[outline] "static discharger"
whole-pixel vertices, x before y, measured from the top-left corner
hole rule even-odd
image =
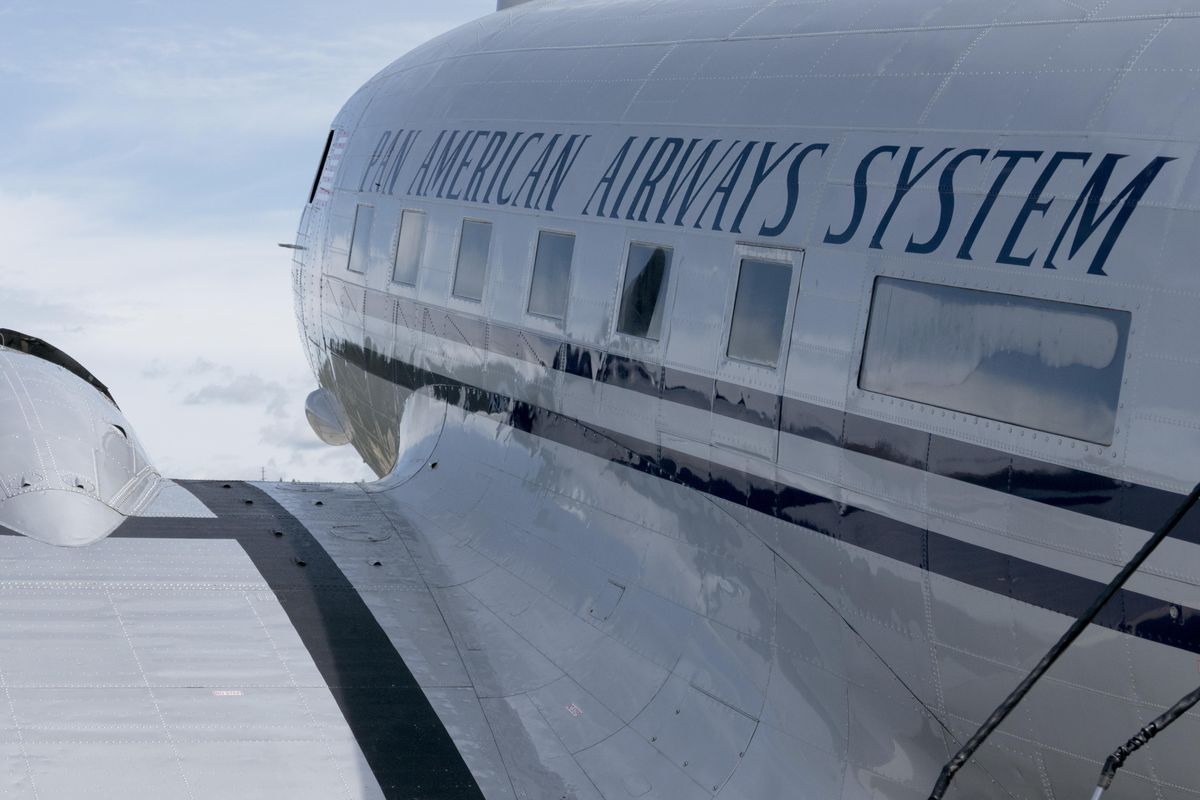
[[[1124,764],[1128,757],[1147,744],[1153,738],[1172,724],[1200,702],[1200,686],[1157,718],[1145,726],[1133,737],[1108,757],[1102,770],[1100,779],[1091,800],[1099,800],[1110,787],[1118,772]]]
[[[930,800],[942,800],[955,775],[1003,722],[1035,685],[1086,629],[1112,598],[1195,506],[1200,498],[1200,484],[1197,484],[1172,515],[1128,562],[1028,675],[995,710],[965,745],[946,763],[930,796]],[[1161,729],[1153,727],[1164,718],[1168,725],[1200,699],[1199,689],[1148,726],[1110,757],[1104,768],[1094,799],[1099,797],[1111,782],[1116,772],[1129,754],[1149,741]],[[1177,712],[1190,698],[1191,703]],[[1155,729],[1148,735],[1143,735],[1151,728]]]

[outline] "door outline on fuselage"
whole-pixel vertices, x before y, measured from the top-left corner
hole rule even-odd
[[[774,400],[774,425],[760,429],[767,432],[769,443],[761,442],[757,446],[732,440],[720,441],[717,419],[721,416],[716,410],[717,397],[714,393],[712,446],[732,450],[768,461],[773,464],[778,462],[779,440],[782,416],[782,399],[796,321],[799,291],[806,251],[802,249],[740,242],[734,246],[733,255],[734,276],[726,290],[723,317],[724,322],[717,362],[716,383],[728,383],[769,394]],[[733,323],[733,315],[743,263],[746,259],[788,264],[791,270],[787,301],[777,359],[773,365],[761,364],[730,356],[728,352]]]

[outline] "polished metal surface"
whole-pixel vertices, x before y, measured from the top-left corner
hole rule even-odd
[[[875,285],[859,386],[869,391],[980,416],[1103,445],[1112,445],[1131,317],[1129,312],[988,292],[881,278]]]
[[[143,790],[96,764],[126,757],[159,796],[392,797],[924,800],[942,765],[1200,479],[1197,246],[1200,242],[1199,2],[914,0],[907,1],[540,0],[478,21],[420,47],[375,75],[336,116],[292,252],[296,313],[317,386],[305,410],[322,441],[352,444],[379,477],[371,485],[175,485],[157,479],[113,404],[67,373],[0,348],[1,524],[76,550],[0,535],[0,622],[1,752],[16,796],[131,795]],[[962,772],[948,797],[976,800],[1057,800],[1089,793],[1104,756],[1195,685],[1200,647],[1200,519],[1190,514]],[[1200,800],[1200,717],[1191,713],[1131,759],[1109,798]],[[21,693],[49,688],[34,713]],[[210,747],[209,729],[238,745]]]
[[[295,798],[365,800],[384,797],[324,680],[271,589],[236,541],[108,538],[84,548],[53,548],[27,538],[0,535],[0,794],[13,800],[163,798]]]
[[[1200,6],[1154,3],[802,2],[537,2],[453,32],[396,61],[353,96],[331,126],[343,149],[327,194],[305,208],[295,261],[296,301],[314,374],[346,407],[355,445],[382,480],[368,490],[408,542],[480,699],[470,718],[488,725],[515,795],[630,797],[925,797],[941,765],[1200,477],[1195,339],[1196,161],[1200,121],[1184,100],[1199,90],[1193,47]],[[1161,549],[964,774],[957,797],[1061,798],[1089,791],[1100,759],[1193,684],[1200,645],[1200,535],[1192,522]],[[970,405],[859,382],[878,282],[915,282],[975,296],[1020,298],[956,317],[931,309],[924,354],[1016,374],[1022,357],[1043,371],[979,390]],[[1187,750],[1194,715],[1125,775],[1118,797],[1200,797],[1200,770]],[[624,275],[635,245],[670,250],[659,337],[621,332]],[[538,240],[574,236],[565,310],[538,315]],[[484,280],[465,296],[454,290],[464,224],[491,224]],[[345,270],[356,207],[373,206],[381,265],[360,275]],[[415,281],[390,281],[400,219],[419,212],[426,221]],[[786,264],[790,280],[739,303],[740,264]],[[1052,398],[1033,390],[1051,369],[1106,368],[1104,385],[1071,380]],[[1129,327],[1057,323],[1028,309],[1082,305]],[[912,336],[885,340],[885,352],[914,356]],[[455,733],[466,752],[484,735],[478,727]],[[953,371],[929,366],[935,385]]]
[[[350,443],[351,432],[345,419],[345,413],[336,395],[323,388],[318,388],[309,394],[305,402],[305,415],[315,434],[323,443],[333,446],[341,446]]]
[[[367,487],[264,485],[264,489],[306,524],[364,596],[440,712],[488,797],[771,797],[793,792],[816,797],[903,796],[914,764],[931,767],[947,736],[900,680],[814,588],[752,530],[735,522],[718,503],[688,502],[685,489],[658,488],[637,507],[607,510],[596,503],[624,487],[628,478],[588,456],[553,447],[507,427],[416,394],[405,411],[404,450],[424,454],[401,475]],[[994,796],[981,772],[963,782],[980,796]],[[672,525],[648,513],[655,503],[672,510]],[[448,702],[461,686],[471,687],[456,704]],[[851,758],[860,772],[844,769]]]
[[[108,397],[65,368],[25,353],[0,346],[0,525],[51,544],[70,546],[87,545],[107,535],[128,516],[147,508],[165,483],[150,464],[127,419]]]

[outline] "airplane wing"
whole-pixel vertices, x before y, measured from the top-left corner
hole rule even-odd
[[[652,508],[644,497],[621,489],[629,469],[574,450],[547,464],[529,434],[419,392],[409,400],[401,433],[404,459],[384,482],[368,485],[172,482],[156,476],[155,490],[106,536],[84,547],[55,547],[6,529],[0,539],[0,744],[4,797],[359,798],[921,798],[957,740],[916,698],[911,686],[923,677],[880,659],[836,605],[834,588],[818,583],[843,555],[817,537],[803,545],[753,535],[732,504],[694,498],[664,482]],[[28,410],[41,380],[82,398],[95,391],[56,367],[22,377],[23,357],[0,350],[17,405]],[[957,787],[961,797],[1005,796],[985,770],[973,766]],[[35,423],[31,435],[42,465],[71,449]],[[652,526],[665,508],[679,518],[669,531]],[[4,509],[22,490],[8,482],[0,519],[12,523]]]

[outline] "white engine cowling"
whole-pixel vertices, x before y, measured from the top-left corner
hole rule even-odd
[[[346,423],[341,404],[333,394],[324,388],[318,388],[308,395],[305,405],[305,411],[308,421],[314,432],[323,443],[333,446],[341,446],[351,443],[350,428]]]
[[[131,427],[102,384],[41,356],[14,348],[11,337],[0,344],[0,526],[41,541],[62,546],[83,546],[109,535],[125,518],[147,505],[160,489],[161,479],[134,436]]]

